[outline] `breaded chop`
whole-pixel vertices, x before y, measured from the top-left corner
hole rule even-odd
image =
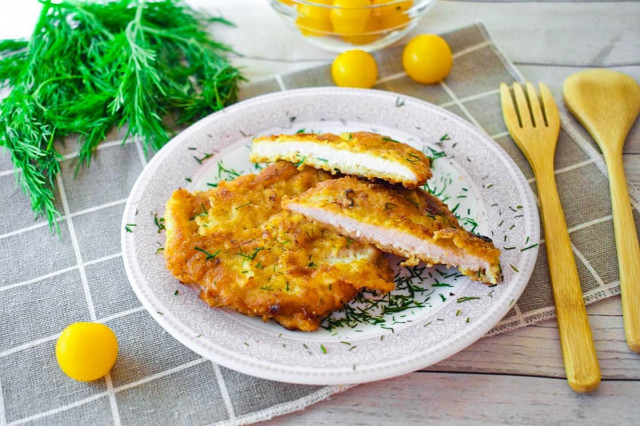
[[[458,267],[462,273],[474,280],[495,284],[502,279],[499,260],[500,252],[488,238],[475,235],[461,228],[456,218],[441,201],[421,189],[410,190],[381,183],[366,182],[353,177],[344,178],[322,182],[298,197],[289,197],[283,201],[283,207],[291,211],[300,213],[338,232],[363,242],[371,243],[384,251],[408,258],[407,264],[415,264],[419,259],[430,265],[441,264]]]
[[[283,160],[294,163],[298,166],[309,166],[332,173],[340,172],[345,174],[362,176],[371,179],[378,178],[393,183],[399,183],[408,188],[415,188],[425,183],[431,176],[429,159],[420,151],[408,145],[379,134],[367,132],[354,132],[337,135],[331,134],[307,134],[277,135],[258,137],[253,140],[252,150],[250,160],[254,162],[272,162]]]
[[[328,173],[313,169],[299,171],[289,163],[276,163],[256,175],[243,176],[229,182],[221,182],[216,189],[193,194],[183,189],[176,190],[167,203],[165,211],[166,243],[164,252],[168,268],[178,280],[187,285],[196,285],[201,288],[200,297],[212,307],[226,307],[246,315],[262,317],[265,321],[272,318],[287,328],[308,331],[316,330],[323,318],[349,301],[364,287],[382,292],[393,290],[393,276],[388,261],[381,252],[371,245],[351,241],[298,214],[281,210],[282,196],[297,196],[317,183],[332,178]]]

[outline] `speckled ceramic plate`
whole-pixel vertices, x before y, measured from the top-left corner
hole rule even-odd
[[[132,287],[143,304],[162,327],[193,351],[222,365],[248,374],[274,380],[310,384],[348,384],[383,379],[420,369],[454,354],[481,337],[504,316],[525,288],[536,260],[539,225],[536,205],[529,186],[517,166],[498,145],[462,119],[440,108],[415,99],[381,91],[329,88],[314,88],[275,93],[239,103],[203,119],[181,133],[155,156],[141,174],[128,200],[123,217],[122,248],[125,265]],[[181,285],[168,272],[160,249],[165,242],[161,219],[166,201],[176,188],[207,189],[214,182],[257,170],[248,160],[251,138],[257,134],[295,132],[303,129],[307,132],[371,130],[407,142],[434,158],[434,177],[430,180],[428,189],[445,201],[467,229],[490,237],[502,249],[501,262],[505,281],[493,287],[471,281],[452,268],[399,267],[400,259],[391,258],[396,270],[396,291],[381,300],[367,294],[325,320],[321,329],[312,333],[287,331],[273,322],[267,323],[226,310],[209,308],[194,291]]]

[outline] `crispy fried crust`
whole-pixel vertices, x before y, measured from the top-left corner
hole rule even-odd
[[[455,217],[441,201],[421,189],[411,190],[382,183],[370,183],[350,176],[320,183],[300,196],[286,198],[283,202],[284,208],[301,213],[342,234],[363,242],[371,243],[384,251],[409,258],[408,263],[413,263],[418,259],[430,264],[445,264],[460,268],[461,272],[474,280],[494,284],[502,279],[499,261],[500,251],[492,244],[490,239],[472,234],[462,228]]]
[[[246,175],[229,182],[221,182],[218,187],[209,191],[193,194],[183,189],[176,190],[167,203],[165,211],[166,236],[165,255],[168,268],[178,280],[188,285],[198,285],[201,289],[200,297],[213,307],[226,307],[247,315],[262,317],[265,321],[272,318],[287,328],[308,331],[316,330],[325,316],[339,309],[364,287],[383,292],[393,290],[393,277],[388,261],[380,251],[367,243],[355,243],[299,215],[281,209],[282,196],[297,196],[317,183],[332,178],[327,173],[312,169],[299,171],[289,163],[276,163],[256,175]]]
[[[309,166],[332,173],[340,172],[346,174],[363,176],[372,179],[377,178],[393,183],[399,183],[408,188],[415,188],[425,183],[431,176],[430,161],[422,152],[410,146],[383,135],[369,132],[353,132],[338,135],[332,134],[310,134],[304,133],[288,135],[275,135],[258,137],[253,140],[252,151],[250,159],[254,162],[271,162],[282,160],[291,162],[300,167]]]

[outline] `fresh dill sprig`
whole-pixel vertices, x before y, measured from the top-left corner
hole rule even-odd
[[[116,0],[97,2],[66,0],[59,2],[41,0],[43,7],[30,40],[0,40],[0,88],[9,87],[10,93],[0,104],[0,145],[10,150],[17,182],[29,199],[35,216],[45,216],[53,230],[60,215],[54,204],[56,179],[62,158],[53,143],[71,134],[77,135],[80,147],[77,167],[90,164],[93,153],[113,127],[127,127],[126,138],[138,138],[142,143],[145,154],[159,149],[168,141],[171,133],[164,120],[169,117],[176,123],[189,123],[237,100],[237,82],[243,78],[224,56],[231,48],[214,40],[207,29],[210,23],[231,24],[224,19],[209,17],[193,10],[180,0],[166,0],[150,2],[139,0]]]

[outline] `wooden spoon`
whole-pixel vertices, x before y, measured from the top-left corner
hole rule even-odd
[[[563,90],[564,101],[571,112],[576,117],[592,136],[599,146],[607,163],[612,203],[612,208],[619,267],[622,307],[626,340],[632,350],[640,353],[640,248],[632,211],[622,158],[622,153],[624,142],[640,110],[640,87],[633,78],[619,72],[605,69],[595,69],[576,73],[565,79]]]

